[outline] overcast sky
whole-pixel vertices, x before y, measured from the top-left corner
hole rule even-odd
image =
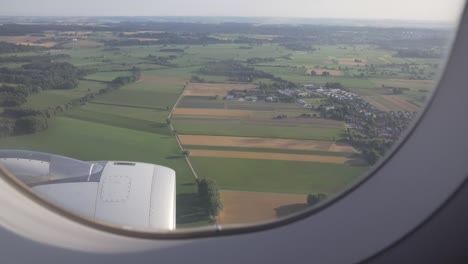
[[[72,0],[0,0],[0,15],[25,15],[48,16],[249,16],[297,17],[314,18],[347,18],[433,20],[454,21],[460,13],[464,0]]]

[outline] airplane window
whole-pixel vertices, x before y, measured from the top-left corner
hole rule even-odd
[[[347,1],[343,0],[317,1],[292,0],[272,3],[260,0],[248,1],[160,1],[81,1],[79,6],[71,1],[43,1],[17,0],[15,4],[3,3],[0,13],[0,166],[40,197],[63,209],[88,219],[117,226],[155,232],[210,226],[220,228],[271,221],[310,209],[332,199],[364,177],[368,171],[382,160],[411,126],[429,99],[445,62],[463,3],[459,0],[409,1]]]

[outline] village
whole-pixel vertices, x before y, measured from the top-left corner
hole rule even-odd
[[[366,154],[370,153],[370,164],[374,160],[383,155],[388,148],[396,141],[404,130],[415,116],[417,112],[399,111],[383,111],[379,109],[365,100],[357,94],[349,91],[339,83],[327,83],[323,85],[317,84],[307,84],[300,87],[293,87],[273,89],[231,90],[224,99],[230,101],[294,103],[314,114],[301,114],[301,118],[306,117],[311,118],[316,117],[344,121],[347,133],[347,141]],[[320,103],[316,105],[307,102],[305,98],[318,98]],[[274,118],[281,119],[288,118],[284,115]]]

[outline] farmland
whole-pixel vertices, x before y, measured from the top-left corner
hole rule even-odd
[[[54,153],[84,160],[126,160],[161,164],[174,169],[177,174],[177,227],[203,226],[212,223],[197,193],[197,181],[204,178],[213,179],[220,190],[224,208],[216,219],[218,224],[235,224],[271,220],[305,208],[307,195],[321,193],[332,197],[357,180],[394,142],[430,94],[444,47],[439,39],[447,36],[447,31],[440,29],[410,29],[415,34],[408,40],[405,29],[365,28],[349,26],[333,27],[322,25],[271,26],[237,25],[190,23],[131,23],[127,24],[96,22],[94,26],[73,28],[42,24],[38,32],[29,28],[20,36],[0,35],[0,42],[31,45],[12,50],[8,44],[4,44],[6,52],[0,54],[0,67],[6,77],[12,70],[24,72],[24,78],[1,78],[0,83],[15,91],[24,86],[28,88],[28,94],[14,97],[20,109],[44,112],[45,124],[37,133],[16,133],[14,129],[7,130],[8,135],[0,138],[0,149],[27,149]],[[27,78],[31,67],[39,68],[36,64],[70,66],[75,72],[64,78],[45,72],[50,78],[43,77],[41,87]],[[47,87],[58,82],[59,90]],[[0,105],[1,112],[12,106]],[[425,51],[419,54],[414,47]]]
[[[183,134],[213,135],[226,136],[264,137],[271,138],[300,139],[320,140],[329,141],[333,139],[340,140],[344,137],[344,124],[342,127],[326,126],[317,126],[313,124],[298,124],[282,123],[276,124],[268,120],[264,122],[260,121],[256,121],[229,119],[199,118],[181,117],[175,116],[172,120],[174,126],[178,133]]]
[[[384,95],[380,96],[368,96],[364,97],[364,99],[381,110],[384,111],[409,111],[411,112],[416,111],[420,108],[419,107],[399,97],[392,95]]]
[[[264,138],[242,137],[211,136],[184,135],[180,135],[179,138],[184,145],[221,146],[227,147],[232,146],[248,148],[273,148],[295,150],[306,150],[329,151],[344,152],[353,153],[353,149],[348,145],[344,144],[338,145],[338,144],[326,141],[300,140],[286,139]]]
[[[367,170],[366,167],[347,165],[349,164],[334,164],[296,161],[266,160],[258,160],[235,158],[201,157],[193,157],[191,160],[196,169],[198,174],[215,180],[222,190],[238,190],[256,192],[265,192],[299,194],[305,194],[319,192],[329,194],[333,194],[341,190]],[[296,184],[299,182],[303,184]]]
[[[223,224],[235,223],[238,224],[246,224],[272,220],[307,208],[305,195],[286,194],[274,193],[254,192],[222,191],[221,196],[223,203],[226,207],[217,218],[218,223]]]
[[[187,87],[184,93],[185,96],[226,96],[229,91],[235,89],[243,90],[246,89],[253,89],[257,86],[253,85],[233,84],[227,84],[219,83],[215,84],[211,83],[190,83]]]

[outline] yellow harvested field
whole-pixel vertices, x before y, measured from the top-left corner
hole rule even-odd
[[[179,135],[179,139],[183,145],[204,146],[227,147],[259,148],[283,149],[292,150],[306,150],[321,151],[340,152],[353,153],[354,151],[350,145],[346,144],[340,144],[324,141],[304,140],[269,138],[245,137],[214,136],[194,135]]]
[[[254,36],[255,39],[268,40],[273,40],[273,39],[281,37],[280,35],[271,35],[259,34]]]
[[[359,58],[342,58],[337,60],[340,65],[350,65],[348,66],[358,65],[363,66],[367,64],[368,62],[368,60],[367,59]]]
[[[341,59],[331,60],[327,60],[323,63],[327,64],[331,64],[338,63],[339,65],[352,66],[363,66],[367,64],[368,62],[368,60],[367,59],[359,58],[339,58]]]
[[[132,31],[130,32],[124,32],[124,35],[133,35],[140,34],[149,33],[154,34],[163,33],[166,31]]]
[[[283,194],[277,193],[246,192],[221,190],[220,193],[224,208],[221,212],[217,219],[218,224],[249,224],[272,220],[307,208],[306,201],[306,195]]]
[[[328,150],[330,152],[340,152],[353,153],[355,152],[354,148],[350,145],[346,143],[333,143]]]
[[[49,48],[53,47],[58,44],[56,43],[58,42],[51,42],[35,43],[24,42],[20,42],[15,44],[24,45],[37,46]]]
[[[251,117],[253,111],[243,110],[235,110],[217,109],[213,109],[193,108],[176,108],[173,113],[173,115],[197,116],[212,116],[233,117],[242,117],[246,118]]]
[[[43,42],[39,41],[48,38],[47,36],[42,37],[38,36],[0,36],[0,42],[5,42],[17,44],[22,45],[29,45],[33,46],[52,47],[58,44],[57,43],[52,41]]]
[[[76,41],[71,41],[65,44],[64,43],[64,47],[71,48],[96,48],[104,45],[103,43],[91,40],[85,39],[79,39]]]
[[[20,43],[31,43],[45,38],[47,37],[31,36],[0,36],[0,42],[6,42],[19,44]]]
[[[143,41],[157,41],[160,39],[152,38],[139,38],[129,37],[128,39]]]
[[[348,157],[330,156],[310,155],[296,154],[272,153],[268,152],[258,152],[236,151],[226,151],[210,150],[190,149],[190,156],[197,157],[209,157],[232,158],[252,159],[263,160],[275,160],[298,161],[308,162],[331,163],[337,164],[352,163],[356,163],[356,159],[350,158]]]
[[[64,31],[62,32],[61,32],[57,35],[74,36],[84,36],[94,33],[91,31]]]
[[[247,84],[237,84],[215,83],[191,83],[187,85],[187,86],[184,92],[185,96],[227,96],[228,92],[234,89],[239,90],[246,90],[255,89],[257,85]]]
[[[344,75],[342,71],[336,70],[330,70],[318,68],[310,68],[306,70],[306,74],[309,75],[314,71],[316,72],[316,75],[322,75],[324,71],[325,72],[330,72],[328,73],[332,76],[342,76]]]

